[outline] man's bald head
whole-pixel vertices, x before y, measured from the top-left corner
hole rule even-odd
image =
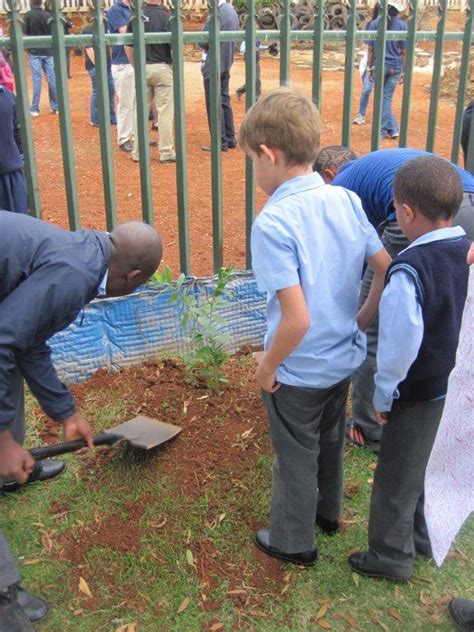
[[[161,261],[163,250],[161,239],[157,231],[149,225],[138,221],[132,221],[120,225],[110,233],[112,249],[109,265],[109,273],[107,281],[107,296],[120,296],[128,294],[141,284],[146,283],[157,269]]]

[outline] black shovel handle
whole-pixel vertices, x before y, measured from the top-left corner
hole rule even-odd
[[[46,458],[53,457],[77,451],[87,446],[87,442],[83,439],[73,441],[50,445],[38,447],[30,449],[30,453],[36,461]],[[109,445],[113,445],[122,440],[121,436],[108,433],[102,433],[93,437],[94,446]]]

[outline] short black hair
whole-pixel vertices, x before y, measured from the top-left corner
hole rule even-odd
[[[396,172],[393,185],[394,198],[398,204],[405,204],[418,211],[432,222],[451,219],[455,216],[459,209],[463,199],[463,186],[459,175],[453,164],[447,160],[438,156],[433,155],[429,156],[420,156],[410,160],[406,163]]]
[[[323,173],[325,169],[332,168],[338,168],[345,163],[356,159],[357,155],[353,151],[346,147],[337,145],[323,147],[318,154],[313,164],[313,170],[321,174]]]

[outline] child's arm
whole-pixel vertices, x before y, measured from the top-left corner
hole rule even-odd
[[[300,284],[277,291],[281,312],[281,318],[269,348],[266,352],[256,355],[257,362],[256,377],[257,382],[262,389],[269,392],[275,392],[279,386],[275,379],[275,372],[284,359],[290,355],[302,340],[310,325],[310,321],[306,301]]]
[[[374,274],[369,293],[366,300],[360,309],[357,316],[358,325],[361,330],[365,332],[376,315],[384,287],[386,271],[391,262],[391,258],[385,249],[383,248],[375,254],[367,259],[367,263]]]
[[[385,423],[393,402],[399,395],[397,387],[405,378],[419,351],[424,333],[424,326],[421,306],[418,299],[413,277],[405,271],[398,271],[393,273],[384,291],[380,302],[379,317],[379,333],[377,355],[377,372],[375,376],[375,390],[373,401],[376,418],[379,423]]]

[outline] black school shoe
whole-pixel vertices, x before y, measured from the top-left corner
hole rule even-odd
[[[336,534],[340,530],[340,525],[338,520],[332,521],[322,517],[318,515],[316,517],[316,524],[321,530],[324,534],[328,536],[332,536]]]
[[[307,567],[313,566],[317,559],[318,555],[317,549],[299,553],[287,553],[269,545],[269,530],[265,529],[261,529],[255,533],[255,544],[259,549],[268,555],[284,561]]]
[[[411,576],[411,573],[397,575],[381,571],[370,566],[367,561],[367,552],[358,551],[349,556],[348,561],[353,571],[361,575],[373,578],[385,579],[392,581],[405,582],[409,580]]]
[[[452,620],[459,629],[465,632],[474,632],[474,601],[461,598],[453,598],[448,605],[448,610]]]
[[[35,467],[27,482],[23,484],[21,484],[16,481],[7,481],[0,488],[0,492],[7,493],[14,492],[24,488],[28,484],[39,481],[45,481],[58,476],[64,472],[66,468],[66,464],[63,460],[48,459],[46,460],[40,460],[36,462]]]
[[[19,605],[5,598],[0,593],[0,632],[34,632],[33,626]]]
[[[14,605],[20,608],[22,612],[27,618],[30,623],[38,623],[42,621],[47,617],[49,610],[47,603],[43,600],[22,588],[20,584],[13,584],[4,592],[0,592],[0,613],[3,606]],[[13,612],[17,613],[17,608],[13,608]],[[0,623],[0,631],[3,632],[3,629]],[[27,631],[31,627],[25,627]],[[19,629],[22,630],[21,626]]]

